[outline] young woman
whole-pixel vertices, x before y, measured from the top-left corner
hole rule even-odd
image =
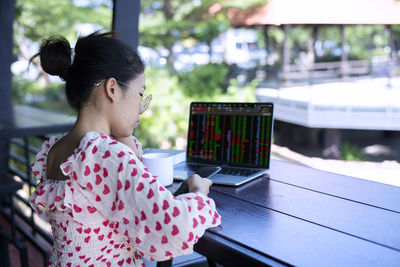
[[[68,40],[60,36],[52,37],[44,41],[38,54],[43,70],[52,75],[59,75],[66,83],[66,93],[69,104],[78,111],[77,121],[71,131],[64,135],[51,138],[43,144],[32,167],[33,175],[40,181],[30,200],[33,209],[42,217],[51,221],[54,243],[49,265],[56,266],[143,266],[142,255],[150,260],[163,261],[179,255],[191,253],[194,245],[207,228],[221,224],[221,218],[216,210],[214,201],[207,197],[211,181],[195,175],[188,179],[189,192],[175,197],[156,180],[140,160],[141,148],[131,133],[139,121],[139,115],[145,111],[152,97],[145,94],[144,66],[138,55],[129,46],[114,38],[111,33],[97,33],[78,38],[73,54]]]

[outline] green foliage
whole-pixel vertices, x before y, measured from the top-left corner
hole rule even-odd
[[[227,1],[217,1],[224,7],[238,8],[243,10],[247,9],[251,7],[257,7],[265,5],[269,1],[265,0],[245,0],[247,1],[239,0],[231,0]]]
[[[270,28],[268,31],[268,37],[271,38],[273,42],[280,44],[282,44],[284,40],[284,32],[279,28],[277,28],[273,27],[275,28]]]
[[[172,69],[173,58],[172,53],[172,46],[177,41],[193,38],[198,42],[203,41],[210,43],[212,39],[218,36],[221,32],[226,31],[229,27],[230,23],[226,15],[227,8],[235,7],[236,8],[246,9],[253,6],[259,6],[266,3],[266,0],[232,1],[203,0],[196,3],[193,1],[169,0],[155,1],[149,0],[142,0],[141,4],[142,14],[139,26],[140,36],[140,45],[156,48],[166,48],[169,52],[169,67]],[[221,4],[221,9],[215,14],[210,14],[208,9],[217,3]]]
[[[22,26],[24,30],[23,33],[25,37],[32,41],[39,41],[44,37],[54,34],[59,34],[64,35],[67,37],[75,37],[75,27],[81,23],[88,22],[99,25],[107,29],[111,28],[111,21],[112,13],[105,3],[97,6],[83,7],[78,7],[74,5],[72,0],[17,0],[16,5],[16,26],[18,27]]]
[[[307,48],[308,42],[312,41],[312,28],[310,27],[292,27],[289,31],[289,44],[292,48],[295,44],[296,45],[302,50],[307,50]],[[282,35],[282,43],[283,41],[284,35],[283,37]]]
[[[199,98],[206,101],[207,100],[212,99],[214,95],[220,94],[224,91],[224,87],[227,85],[226,80],[228,72],[228,66],[225,64],[208,64],[206,65],[199,65],[194,67],[193,71],[183,73],[179,75],[179,82],[183,89],[185,96],[190,97]]]
[[[388,54],[384,51],[384,47],[388,44],[388,35],[383,25],[355,25],[349,26],[349,25],[345,27],[345,32],[346,40],[350,50],[348,51],[350,60],[371,59],[375,55],[383,55]],[[336,42],[337,46],[341,47],[341,34],[339,26],[325,26],[319,28],[318,33],[319,39],[323,42],[330,40]],[[328,55],[319,61],[325,61],[340,60],[340,57],[331,58],[333,57]]]
[[[73,40],[77,38],[76,31],[76,26],[82,23],[88,22],[99,25],[106,29],[111,29],[112,11],[107,5],[107,1],[99,5],[84,7],[78,7],[74,5],[72,0],[17,0],[15,18],[14,35],[16,47],[14,48],[15,53],[28,59],[31,55],[26,55],[26,45],[29,43],[39,42],[48,36],[56,34],[65,36],[69,40]]]
[[[178,78],[169,74],[169,72],[165,69],[147,68],[145,72],[146,78],[146,91],[153,94],[153,99],[148,110],[141,117],[141,127],[135,131],[135,134],[139,139],[143,143],[144,147],[158,147],[165,142],[174,143],[177,136],[182,135],[183,127],[182,123],[185,121],[188,113],[188,106],[189,100],[183,94],[178,83]]]
[[[255,102],[255,97],[254,90],[257,84],[256,79],[242,88],[235,79],[231,80],[225,94],[220,90],[213,92],[213,87],[208,87],[209,95],[196,93],[196,90],[201,91],[205,81],[199,82],[191,85],[192,94],[188,94],[187,89],[187,81],[181,84],[181,78],[171,74],[165,69],[147,68],[145,73],[146,75],[146,87],[149,92],[153,94],[153,99],[148,110],[141,117],[141,127],[135,131],[135,134],[143,144],[144,147],[176,147],[175,141],[178,139],[186,139],[188,122],[189,106],[192,101],[210,101],[241,102]],[[206,65],[203,69],[207,69],[206,74],[211,68],[217,73],[227,73],[225,65],[216,65],[210,66]],[[195,71],[202,68],[197,68],[192,72],[191,79],[198,81],[202,80],[193,76],[203,71]],[[217,80],[226,82],[226,75],[222,78]],[[218,84],[213,82],[212,84]]]
[[[364,159],[364,157],[360,150],[355,146],[347,142],[344,142],[341,147],[342,155],[343,160],[348,161],[363,161]]]
[[[229,23],[225,16],[223,14],[219,14],[214,18],[209,18],[208,20],[204,20],[197,24],[195,28],[194,29],[194,37],[198,40],[202,40],[210,44],[212,40],[222,32],[226,31],[229,27]]]
[[[379,53],[383,54],[385,53],[383,48],[388,44],[388,35],[383,25],[358,25],[354,26],[346,26],[345,31],[347,42],[350,48],[349,54],[349,58],[354,59],[371,59],[372,56],[371,51],[375,50],[379,55]]]

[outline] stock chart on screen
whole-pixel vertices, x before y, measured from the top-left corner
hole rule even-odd
[[[190,116],[188,138],[188,149],[187,147],[188,158],[199,160],[232,163],[236,163],[247,166],[260,166],[269,167],[269,162],[272,128],[272,112],[273,108],[271,103],[192,103],[191,107]]]

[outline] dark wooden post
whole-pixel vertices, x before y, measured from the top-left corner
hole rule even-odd
[[[289,71],[290,61],[290,56],[289,37],[289,25],[283,25],[284,34],[284,38],[282,56],[282,63],[283,77],[284,83],[287,82],[287,75]]]
[[[348,61],[347,48],[347,43],[345,31],[345,25],[340,25],[341,37],[341,51],[342,49],[341,58],[341,74],[342,78],[348,77],[347,76]]]
[[[0,93],[0,127],[2,128],[11,123],[13,118],[12,107],[12,97],[11,71],[10,67],[12,62],[13,34],[13,26],[15,2],[14,0],[0,0],[0,31],[1,35],[0,42]],[[0,140],[0,171],[6,171],[8,168],[8,158],[9,144],[8,140]]]
[[[340,129],[325,129],[324,132],[324,144],[323,157],[329,159],[341,159],[342,157],[341,149],[342,141],[342,130]]]
[[[316,50],[315,49],[316,41],[318,38],[318,33],[319,25],[313,25],[313,29],[312,36],[313,40],[312,41],[313,45],[313,49],[314,63],[316,62],[317,58]]]
[[[386,25],[386,26],[388,33],[388,43],[391,50],[390,57],[393,61],[394,60],[397,58],[397,55],[394,42],[393,34],[392,25]]]
[[[119,38],[129,44],[135,49],[137,49],[139,37],[139,22],[140,6],[141,0],[114,0],[112,29],[118,33]]]
[[[388,66],[388,76],[389,78],[388,83],[388,87],[392,87],[391,80],[395,66],[395,62],[397,58],[397,54],[396,54],[393,36],[393,32],[392,27],[391,25],[386,25],[386,28],[388,32],[388,44],[391,50],[390,55]]]
[[[315,62],[316,64],[317,56],[315,46],[316,46],[316,42],[318,38],[318,25],[313,25],[312,30],[312,36],[311,47],[313,56],[313,60],[311,68],[308,71],[308,81],[311,86],[314,82]]]
[[[267,51],[268,52],[268,49],[271,44],[270,43],[270,38],[268,33],[270,28],[269,25],[263,25],[262,28],[264,40],[265,46],[265,48]],[[268,53],[267,54],[266,56],[268,57]]]

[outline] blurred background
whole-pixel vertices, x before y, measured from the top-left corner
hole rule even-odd
[[[146,65],[146,89],[154,95],[150,108],[142,116],[141,127],[134,132],[146,148],[185,149],[190,101],[238,101],[243,102],[266,101],[275,103],[274,143],[272,149],[273,157],[322,169],[400,186],[400,67],[399,63],[400,39],[400,16],[392,17],[391,13],[399,14],[399,1],[393,0],[346,1],[278,0],[219,1],[211,0],[141,0],[141,11],[139,21],[139,43],[138,50]],[[34,60],[29,67],[29,58],[38,51],[41,40],[56,33],[65,36],[73,45],[79,36],[88,34],[96,30],[111,30],[113,0],[17,0],[14,27],[13,104],[26,104],[73,115],[77,115],[66,103],[63,82],[55,77],[49,76],[40,69],[39,62]]]

